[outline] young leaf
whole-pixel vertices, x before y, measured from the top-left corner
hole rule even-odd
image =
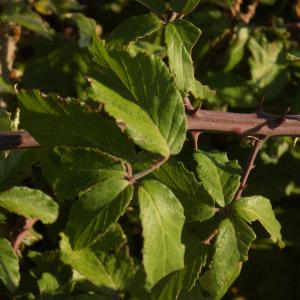
[[[160,29],[162,25],[161,20],[157,16],[153,15],[142,15],[138,16],[134,16],[129,18],[122,23],[116,28],[112,31],[107,40],[109,44],[116,46],[121,46],[126,45],[132,42],[135,42],[140,39],[150,35]]]
[[[88,246],[93,242],[113,224],[117,221],[119,217],[123,214],[131,199],[132,198],[133,188],[128,181],[118,178],[111,178],[94,186],[83,194],[78,201],[77,200],[71,209],[69,219],[66,230],[73,248],[78,249]]]
[[[211,196],[206,190],[203,185],[196,180],[194,174],[186,169],[182,163],[173,158],[165,163],[157,170],[149,175],[147,178],[156,179],[171,189],[184,208],[184,213],[186,218],[186,222],[194,222],[199,221],[201,222],[214,216],[215,212],[214,205],[214,201]],[[149,168],[151,164],[151,156],[141,152],[137,158],[137,162],[134,167],[139,171]]]
[[[210,293],[211,299],[221,299],[231,285],[239,274],[242,264],[242,262],[247,260],[249,248],[256,237],[252,229],[243,221],[236,218],[224,219],[220,225],[216,241],[214,245],[214,252],[210,266],[210,269],[200,277],[200,283],[203,289]]]
[[[125,169],[122,163],[103,153],[96,149],[86,148],[57,147],[49,155],[42,165],[44,175],[53,188],[56,194],[63,198],[71,199],[77,196],[79,192],[84,190],[99,182],[107,179],[113,177],[121,178],[125,176]]]
[[[79,37],[80,35],[79,42],[78,42],[80,47],[85,47],[89,46],[93,36],[96,34],[97,24],[94,19],[86,17],[84,14],[80,13],[72,13],[67,15],[67,17],[70,17],[76,24],[79,29]]]
[[[0,279],[4,284],[10,291],[14,291],[17,287],[19,283],[20,279],[19,270],[19,262],[18,257],[13,250],[9,241],[5,239],[0,239]]]
[[[54,200],[50,197],[41,191],[32,189],[25,187],[13,187],[7,191],[0,193],[0,206],[6,209],[11,212],[21,215],[27,218],[37,218],[44,223],[53,223],[57,219],[58,213],[58,206]]]
[[[185,139],[186,129],[186,119],[181,95],[173,85],[172,78],[165,64],[158,58],[140,53],[133,57],[127,51],[108,50],[101,41],[95,39],[92,50],[95,62],[100,65],[102,71],[97,75],[97,79],[90,79],[91,85],[91,97],[96,100],[104,104],[105,110],[120,122],[124,123],[127,131],[137,145],[151,152],[158,153],[166,157],[172,154],[177,154],[181,149]]]
[[[134,154],[134,149],[133,147],[115,124],[111,121],[102,118],[99,114],[86,112],[88,111],[74,100],[60,100],[57,96],[53,95],[44,98],[37,90],[32,91],[23,91],[18,94],[19,99],[21,103],[21,125],[31,133],[38,141],[43,146],[50,147],[62,145],[71,146],[96,147],[115,156],[130,160]]]
[[[140,215],[143,229],[144,244],[143,251],[143,262],[147,278],[147,283],[150,287],[157,283],[163,277],[174,271],[184,267],[184,247],[181,243],[181,234],[184,222],[183,208],[180,203],[169,188],[157,181],[153,180],[144,180],[138,190],[138,198],[141,211]]]
[[[173,10],[175,10],[175,11],[185,15],[191,12],[196,8],[200,1],[201,0],[171,0],[171,5]]]
[[[165,35],[167,48],[167,52],[170,68],[175,77],[176,84],[181,93],[186,94],[190,92],[197,98],[203,99],[212,97],[215,93],[206,86],[204,86],[194,78],[194,70],[193,61],[191,55],[192,48],[193,48],[199,38],[201,33],[200,29],[191,23],[185,20],[181,20],[175,23],[168,23],[166,27],[166,31]]]
[[[165,9],[165,4],[164,0],[135,0],[150,9],[159,12],[163,12]]]
[[[125,287],[126,283],[134,274],[134,269],[130,259],[125,252],[121,252],[114,255],[110,255],[103,252],[97,253],[91,248],[87,248],[79,250],[72,250],[72,249],[66,236],[62,235],[62,239],[60,244],[61,252],[61,258],[63,262],[71,266],[75,270],[83,275],[87,279],[97,286],[103,286],[117,290]]]
[[[206,189],[216,202],[222,207],[230,203],[239,185],[240,179],[241,168],[236,161],[229,161],[227,157],[226,153],[210,153],[202,151],[199,151],[194,154],[194,158],[197,164],[196,168],[197,174]]]
[[[258,220],[262,225],[266,229],[270,235],[273,242],[278,244],[281,247],[285,246],[282,240],[280,223],[278,222],[276,218],[270,202],[269,200],[261,196],[251,196],[253,197],[248,197],[240,199],[240,200],[233,203],[233,208],[235,213],[240,217],[246,221],[250,223]]]

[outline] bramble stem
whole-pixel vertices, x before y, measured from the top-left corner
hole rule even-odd
[[[21,245],[26,237],[29,231],[34,225],[38,220],[37,218],[32,218],[34,219],[26,219],[25,223],[22,229],[18,234],[12,243],[13,249],[17,254],[19,254],[19,250]]]
[[[240,185],[238,189],[233,198],[233,200],[238,200],[240,199],[242,194],[245,189],[246,188],[248,179],[251,172],[255,167],[254,163],[258,153],[263,143],[266,139],[266,138],[262,139],[256,139],[250,153],[247,163],[246,167],[242,176]]]

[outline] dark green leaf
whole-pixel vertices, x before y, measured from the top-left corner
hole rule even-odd
[[[237,162],[238,161],[229,161],[227,157],[226,153],[210,152],[199,151],[194,154],[194,159],[196,160],[197,164],[196,168],[197,174],[206,189],[215,201],[222,207],[230,203],[239,185],[241,169]]]
[[[99,182],[107,179],[111,177],[116,177],[121,178],[125,176],[125,169],[121,162],[116,160],[109,156],[95,149],[81,148],[57,147],[47,158],[43,164],[43,173],[57,194],[63,198],[73,198],[78,195],[79,192],[84,190]]]
[[[97,147],[104,151],[125,159],[133,158],[134,153],[134,148],[126,139],[126,138],[115,124],[111,121],[104,119],[98,114],[94,113],[90,113],[79,103],[74,100],[61,100],[56,96],[52,95],[44,98],[37,90],[29,92],[22,91],[18,96],[22,106],[21,117],[21,124],[26,129],[35,137],[42,146],[50,147],[62,145],[71,146],[78,146]]]
[[[63,234],[60,245],[61,249],[61,257],[64,263],[71,265],[73,269],[82,274],[87,279],[97,286],[103,286],[115,289],[121,289],[125,287],[126,283],[134,273],[134,268],[131,260],[127,253],[123,251],[114,255],[110,255],[103,252],[97,254],[92,248],[87,248],[73,251],[67,238]]]
[[[171,0],[171,5],[174,11],[184,14],[187,14],[191,12],[196,8],[200,1],[201,0]]]
[[[98,238],[103,233],[109,228],[109,226],[116,222],[120,216],[124,213],[132,197],[133,188],[128,181],[118,178],[111,178],[94,186],[83,194],[77,202],[72,206],[69,219],[66,230],[70,238],[71,243],[74,249],[79,249],[88,246]]]
[[[273,242],[278,244],[281,247],[285,246],[282,240],[280,223],[278,222],[276,218],[270,202],[269,200],[261,196],[254,196],[252,197],[243,198],[233,204],[234,211],[238,216],[242,218],[246,221],[251,223],[257,220],[261,223],[263,227],[267,230],[270,235]]]
[[[154,15],[142,15],[138,16],[130,17],[113,30],[108,38],[109,44],[116,46],[121,46],[126,45],[132,42],[135,42],[140,39],[150,35],[160,29],[162,25],[162,23],[159,18]]]
[[[19,283],[20,278],[19,271],[19,262],[18,257],[13,250],[9,241],[5,239],[0,239],[0,279],[4,284],[10,291],[14,291],[17,287]]]
[[[184,221],[183,209],[180,203],[169,188],[157,181],[153,180],[144,180],[139,188],[138,195],[141,212],[141,218],[143,230],[144,243],[143,252],[143,262],[147,278],[147,285],[152,286],[155,284],[163,277],[174,271],[184,267],[184,247],[181,243],[181,233]]]
[[[186,119],[181,95],[173,85],[172,78],[165,64],[158,58],[140,53],[133,57],[126,51],[107,50],[102,42],[95,39],[92,50],[95,61],[102,67],[103,72],[98,74],[97,79],[90,79],[92,87],[91,90],[91,97],[96,100],[104,104],[105,110],[120,122],[126,126],[126,130],[137,145],[151,152],[158,153],[164,156],[168,156],[179,152],[185,140],[186,128]]]
[[[13,187],[7,191],[0,193],[0,206],[11,212],[21,215],[27,218],[37,218],[44,223],[53,223],[56,219],[58,215],[58,206],[54,200],[50,197],[41,191],[32,189],[25,187]]]

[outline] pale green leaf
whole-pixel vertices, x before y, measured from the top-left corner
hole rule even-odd
[[[103,153],[96,149],[87,148],[57,147],[48,156],[42,166],[43,172],[46,178],[51,185],[56,194],[63,198],[74,198],[80,192],[103,180],[113,177],[121,178],[125,176],[125,169],[122,163]]]
[[[221,299],[223,296],[240,273],[242,262],[247,260],[249,248],[256,237],[252,229],[243,221],[239,219],[233,218],[231,219],[225,219],[221,222],[216,240],[214,246],[214,253],[212,257],[212,262],[210,263],[209,270],[200,277],[200,283],[203,289],[208,292],[213,300]]]
[[[158,17],[154,15],[141,15],[139,16],[134,16],[127,19],[116,28],[112,31],[107,40],[109,44],[116,46],[121,46],[126,45],[132,42],[135,42],[140,39],[150,35],[160,29],[162,25],[162,23]]]
[[[42,274],[41,278],[37,280],[37,284],[41,295],[47,295],[55,293],[55,291],[59,289],[60,285],[58,281],[55,276],[50,273],[46,272]]]
[[[196,8],[200,1],[201,0],[171,0],[171,5],[174,11],[184,14],[187,14],[191,12]]]
[[[234,213],[246,221],[249,222],[259,221],[262,225],[269,233],[273,242],[279,244],[282,248],[284,245],[281,234],[281,228],[280,224],[277,220],[269,200],[261,196],[254,196],[250,197],[243,198],[233,204]]]
[[[61,258],[63,262],[71,266],[75,270],[81,274],[87,279],[97,286],[103,286],[117,290],[123,288],[128,280],[134,275],[134,268],[130,259],[126,252],[122,251],[114,255],[107,254],[103,252],[97,253],[91,248],[85,248],[77,251],[72,249],[67,238],[63,234],[60,245],[61,251]]]
[[[16,254],[13,250],[11,245],[9,241],[5,239],[0,239],[0,279],[3,283],[10,291],[14,291],[17,287],[19,283],[20,279],[19,270],[19,262],[18,257]]]
[[[144,241],[143,252],[143,262],[147,278],[147,285],[152,286],[165,276],[174,271],[184,267],[184,247],[181,243],[181,234],[184,222],[183,208],[180,203],[169,188],[157,181],[153,180],[144,180],[138,190],[138,198],[141,211],[140,216],[142,224]]]
[[[241,168],[236,161],[229,161],[227,157],[226,153],[210,152],[199,151],[194,154],[194,158],[197,164],[196,169],[198,177],[207,191],[218,204],[223,207],[231,202],[234,195],[239,185],[240,181]]]
[[[214,201],[210,195],[203,186],[203,184],[197,181],[193,173],[187,170],[183,164],[175,159],[173,158],[169,160],[154,172],[150,174],[147,178],[152,179],[156,179],[171,189],[184,208],[184,213],[186,218],[186,222],[194,222],[199,221],[201,222],[214,216],[215,212],[214,205]],[[150,167],[153,162],[152,161],[150,156],[142,152],[137,158],[137,162],[134,167],[138,171],[140,172]]]
[[[159,12],[163,12],[165,9],[165,4],[164,0],[135,0],[150,9]]]
[[[67,14],[67,15],[71,20],[75,22],[79,30],[79,42],[78,42],[80,47],[86,47],[90,45],[93,36],[96,34],[97,24],[94,19],[86,17],[84,14],[80,13],[69,13],[71,14]]]
[[[239,64],[242,59],[244,55],[246,43],[247,43],[249,36],[249,29],[246,27],[242,27],[237,30],[237,31],[233,36],[228,48],[227,49],[226,58],[226,63],[224,69],[225,72],[228,72],[235,68],[235,66]]]
[[[23,216],[27,218],[37,218],[44,223],[53,223],[57,219],[58,213],[58,205],[51,197],[39,190],[31,189],[27,187],[13,187],[7,191],[0,193],[0,206],[13,213]]]
[[[134,156],[134,147],[129,142],[117,126],[111,121],[105,119],[96,113],[89,113],[86,107],[82,105],[77,101],[69,99],[62,100],[57,96],[51,95],[47,97],[43,97],[37,90],[32,91],[23,91],[18,94],[19,99],[21,103],[21,125],[31,133],[38,141],[43,146],[50,147],[62,145],[69,146],[97,147],[104,151],[121,158],[130,159]]]
[[[90,79],[91,85],[91,91],[90,96],[94,99],[104,104],[104,109],[118,121],[124,124],[127,132],[132,138],[137,145],[151,152],[158,153],[164,156],[168,156],[171,154],[177,154],[181,149],[185,139],[186,129],[186,118],[183,105],[182,97],[173,84],[173,80],[165,64],[158,57],[150,56],[140,53],[134,57],[127,52],[122,50],[108,50],[101,41],[95,39],[92,50],[95,62],[101,67],[101,72],[97,73],[96,79]]]
[[[109,226],[116,222],[125,211],[132,197],[133,188],[128,181],[118,178],[111,178],[94,186],[81,195],[80,199],[75,202],[71,209],[66,231],[70,239],[72,245],[74,249],[79,249],[88,246],[109,228]]]
[[[203,99],[212,97],[215,94],[208,87],[203,85],[194,78],[194,67],[191,53],[194,46],[199,38],[201,33],[200,29],[191,23],[185,20],[181,20],[174,23],[168,23],[166,27],[165,37],[166,39],[167,51],[169,66],[171,71],[174,75],[176,84],[179,90],[184,94],[186,94],[190,92],[197,98]]]
[[[248,46],[252,55],[249,59],[250,70],[253,84],[256,86],[261,95],[268,97],[274,97],[282,90],[286,83],[288,79],[286,64],[285,52],[284,45],[283,41],[277,40],[273,42],[268,41],[265,36],[256,37],[258,38],[253,37],[249,39]]]

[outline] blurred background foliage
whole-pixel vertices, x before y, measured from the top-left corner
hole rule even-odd
[[[187,18],[201,29],[202,35],[193,52],[193,56],[197,79],[215,90],[217,95],[201,104],[206,109],[249,113],[256,111],[263,96],[264,98],[264,111],[281,115],[290,107],[293,114],[300,114],[300,0],[260,0],[250,20],[243,18],[247,15],[248,5],[252,5],[254,1],[216,0],[202,0],[196,10]],[[17,47],[14,63],[10,70],[3,70],[0,79],[0,107],[15,116],[16,112],[15,83],[18,88],[37,88],[44,92],[54,92],[64,96],[73,96],[88,102],[86,75],[93,72],[93,64],[88,53],[88,47],[92,36],[95,31],[105,39],[113,29],[131,16],[147,13],[147,9],[135,0],[0,0],[0,30],[5,30],[5,26],[10,22],[17,24],[18,32],[11,33],[13,38],[18,39]],[[226,299],[300,299],[300,146],[296,140],[284,137],[271,139],[266,142],[258,160],[245,194],[261,194],[271,200],[282,225],[283,234],[288,246],[283,250],[276,249],[264,237],[254,244],[240,276],[226,296]],[[28,157],[28,153],[9,154],[0,164],[0,186],[3,191],[10,183],[26,181],[40,187],[45,184],[37,163],[39,154]],[[249,141],[230,136],[202,134],[199,147],[206,150],[215,149],[228,152],[229,157],[245,165],[249,149]],[[164,57],[165,51],[161,31],[137,42],[135,48]],[[0,131],[12,130],[13,126],[6,112],[0,111]],[[191,143],[187,142],[181,157],[188,165]],[[36,245],[42,249],[47,249],[45,242]],[[236,6],[237,2],[242,2],[237,11]],[[2,170],[8,170],[8,164],[10,172],[3,174]],[[37,232],[33,237],[38,238]]]

